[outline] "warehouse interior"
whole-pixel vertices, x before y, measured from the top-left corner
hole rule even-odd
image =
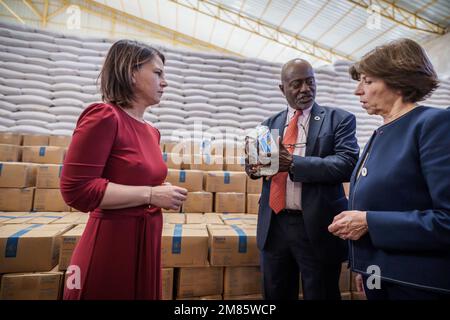
[[[245,173],[243,136],[269,117],[286,108],[286,100],[278,88],[282,64],[294,58],[304,58],[313,65],[318,88],[316,100],[318,104],[344,109],[354,114],[357,122],[356,136],[361,150],[382,121],[381,117],[368,115],[354,95],[355,83],[347,72],[352,63],[377,46],[398,38],[412,38],[425,48],[439,76],[440,86],[428,99],[420,104],[441,108],[450,107],[450,42],[449,33],[450,3],[446,0],[343,0],[148,0],[0,0],[0,250],[5,251],[0,256],[0,299],[57,300],[62,298],[62,288],[72,252],[90,216],[66,205],[59,191],[62,164],[79,116],[88,105],[101,100],[97,81],[106,53],[114,41],[125,38],[138,40],[157,47],[166,56],[165,71],[168,84],[160,104],[147,109],[144,118],[161,132],[161,151],[169,170],[166,181],[188,189],[188,199],[178,211],[164,210],[164,224],[162,238],[163,300],[262,300],[259,254],[256,245],[256,229],[261,181],[249,179]],[[365,299],[355,288],[354,277],[343,263],[340,286],[343,300]],[[179,249],[174,251],[175,233],[183,236]],[[239,254],[241,236],[242,231],[245,235],[245,254]]]

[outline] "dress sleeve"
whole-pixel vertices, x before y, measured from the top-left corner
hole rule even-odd
[[[98,207],[102,200],[109,181],[102,177],[103,170],[108,159],[115,140],[118,126],[118,121],[117,116],[112,106],[105,104],[95,104],[90,106],[80,115],[64,163],[61,175],[60,183],[61,193],[63,198],[68,205],[82,212],[88,212],[93,210]]]

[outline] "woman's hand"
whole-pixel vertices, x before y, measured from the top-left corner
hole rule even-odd
[[[328,226],[328,230],[336,236],[340,237],[342,239],[358,240],[366,233],[368,232],[368,228],[366,216],[367,214],[366,212],[353,210],[354,211],[344,211],[339,214],[335,216],[333,222]]]
[[[164,184],[160,186],[151,187],[151,194],[150,205],[158,207],[169,210],[177,210],[187,198],[187,189],[175,186]]]

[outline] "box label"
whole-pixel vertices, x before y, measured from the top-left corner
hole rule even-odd
[[[230,179],[231,181],[230,177],[230,173],[227,171],[225,171],[224,174],[224,184],[230,184]]]
[[[39,156],[45,156],[45,154],[46,148],[44,147],[40,147],[39,152]]]

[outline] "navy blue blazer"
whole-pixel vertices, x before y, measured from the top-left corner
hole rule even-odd
[[[380,268],[382,279],[425,289],[450,291],[450,114],[447,110],[419,106],[396,120],[377,129],[366,146],[355,169],[351,180],[349,209],[367,211],[368,233],[358,240],[350,242],[350,261],[352,270],[366,274],[368,266],[375,265]],[[364,164],[365,172],[356,178],[357,172],[366,154],[369,154]]]
[[[327,227],[333,220],[334,216],[347,209],[348,202],[343,189],[342,182],[348,182],[358,159],[359,149],[355,134],[356,120],[354,115],[341,109],[321,106],[315,103],[312,108],[310,118],[305,157],[294,156],[294,170],[290,177],[293,182],[302,182],[302,192],[301,196],[304,219],[308,237],[313,245],[319,259],[328,262],[343,261],[347,259],[347,243],[329,233]],[[258,248],[262,250],[266,243],[272,215],[272,211],[269,205],[269,197],[271,180],[264,179],[258,216],[257,237]],[[287,109],[271,117],[262,123],[272,129],[278,129],[282,137],[286,123]]]

